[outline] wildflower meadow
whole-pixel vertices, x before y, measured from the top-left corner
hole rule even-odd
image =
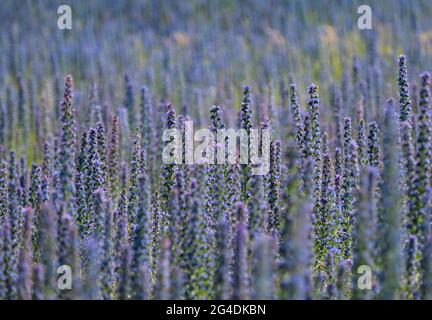
[[[430,1],[272,1],[201,1],[84,1],[22,1],[2,0],[0,4],[0,299],[193,300],[264,300],[432,299],[432,104],[431,97],[432,45],[432,7]],[[371,22],[361,29],[357,19],[366,19],[357,9],[366,3]]]

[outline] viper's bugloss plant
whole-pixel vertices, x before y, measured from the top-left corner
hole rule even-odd
[[[420,267],[421,267],[420,286],[420,295],[421,299],[431,299],[432,277],[432,237],[430,231],[426,232],[427,236],[424,243],[422,253],[422,257]]]
[[[232,299],[239,300],[248,299],[250,296],[250,281],[248,257],[249,240],[247,226],[247,217],[248,213],[244,204],[240,202],[236,204],[237,224],[236,222],[234,241],[233,286]]]
[[[141,122],[140,126],[141,130],[141,135],[143,142],[143,147],[146,153],[149,154],[150,149],[152,142],[152,129],[151,125],[152,109],[151,93],[149,88],[144,85],[141,89],[140,106],[140,110]]]
[[[185,248],[187,248],[185,253],[186,265],[185,273],[186,279],[186,285],[188,289],[186,292],[186,298],[193,299],[201,299],[209,297],[209,288],[213,280],[209,277],[210,248],[207,231],[207,223],[202,204],[198,192],[196,180],[191,180],[190,202],[191,208],[189,219],[186,223],[188,224],[188,231]]]
[[[119,263],[117,283],[117,298],[120,300],[126,300],[129,298],[131,287],[131,250],[129,242],[123,242],[118,250],[120,259]]]
[[[20,159],[19,166],[19,171],[18,169],[19,175],[17,192],[18,194],[19,204],[22,208],[27,206],[28,204],[28,177],[26,165],[25,160],[22,156]]]
[[[16,164],[16,157],[15,152],[11,151],[8,166],[8,220],[10,236],[7,233],[8,243],[10,240],[10,250],[8,253],[8,270],[10,273],[10,284],[11,292],[10,290],[11,297],[16,297],[16,277],[17,273],[18,251],[21,242],[22,222],[18,196]]]
[[[164,163],[162,168],[161,175],[162,182],[160,198],[161,198],[161,206],[163,211],[167,212],[169,208],[169,203],[170,199],[171,191],[174,185],[174,182],[176,166],[173,162],[168,164]],[[166,121],[166,127],[168,130],[176,128],[177,120],[176,112],[172,104],[167,104]],[[167,141],[165,143],[165,147],[169,143],[173,141],[174,137],[172,137]],[[165,226],[167,222],[163,220],[163,226]]]
[[[2,161],[0,169],[0,224],[4,223],[7,218],[8,220],[8,209],[9,209],[8,205],[7,184],[8,186],[7,179],[7,163],[4,161]]]
[[[74,109],[73,104],[73,79],[71,75],[67,75],[65,79],[65,85],[63,99],[61,103],[61,118],[62,130],[58,165],[59,167],[60,200],[68,201],[74,196],[75,190],[73,180],[74,171],[75,139],[76,134]]]
[[[251,128],[253,127],[252,120],[251,102],[250,93],[251,88],[245,85],[243,93],[243,99],[241,104],[240,119],[240,124],[241,128],[245,130],[248,136],[247,143],[247,150],[251,151],[250,150],[250,139],[249,137]],[[251,170],[249,165],[250,161],[250,152],[248,152],[247,164],[240,164],[241,176],[241,187],[240,200],[244,202],[247,206],[251,197],[250,190]]]
[[[284,275],[281,282],[281,286],[282,292],[281,297],[285,299],[307,299],[311,297],[312,281],[312,272],[313,246],[311,242],[310,235],[312,228],[312,223],[311,219],[312,213],[312,206],[310,202],[310,197],[306,194],[300,198],[302,199],[296,200],[295,207],[284,213],[284,230],[282,238],[284,241],[281,247],[281,260],[282,260],[280,268]]]
[[[253,283],[253,287],[251,297],[258,300],[267,299],[274,299],[276,294],[275,281],[274,277],[276,268],[275,263],[276,247],[274,238],[270,236],[262,234],[256,235],[256,237],[252,246],[252,251],[254,254],[253,259],[252,276],[255,280]]]
[[[44,235],[43,237],[39,237],[39,246],[41,255],[40,260],[43,266],[43,278],[44,282],[43,286],[44,296],[47,299],[54,299],[57,294],[57,269],[58,265],[57,242],[57,222],[53,208],[48,203],[41,206],[40,215],[40,234]]]
[[[170,253],[170,242],[168,237],[164,237],[161,244],[160,256],[158,260],[160,261],[160,270],[157,274],[157,278],[156,283],[154,290],[154,298],[164,300],[170,299],[171,295],[170,296],[171,290],[171,276]]]
[[[122,254],[125,253],[121,250],[128,250],[125,245],[126,245],[129,239],[128,217],[127,206],[127,198],[126,191],[124,188],[121,193],[119,202],[114,219],[114,222],[116,226],[115,233],[114,249],[115,257],[115,269],[117,273],[117,276],[119,276],[119,271],[121,267],[123,257]]]
[[[7,282],[6,264],[7,259],[6,254],[6,248],[5,244],[7,244],[5,237],[5,227],[8,223],[2,222],[0,226],[0,262],[1,260],[0,269],[0,298],[3,300],[7,298],[7,294],[9,293],[7,291],[6,280]]]
[[[107,183],[107,155],[106,136],[104,123],[102,121],[98,121],[96,125],[97,137],[97,149],[99,157],[100,165],[100,185],[105,189],[103,190],[108,190],[106,183]]]
[[[431,248],[430,231],[432,176],[430,76],[426,71],[415,79],[410,72],[419,72],[429,63],[425,48],[410,40],[425,40],[420,31],[429,29],[431,9],[419,2],[403,7],[402,2],[374,4],[374,12],[395,32],[384,39],[373,33],[362,33],[362,41],[350,41],[350,20],[343,17],[332,28],[324,27],[317,42],[308,32],[317,26],[317,18],[306,21],[297,9],[331,22],[333,13],[350,9],[348,2],[315,1],[313,6],[251,0],[247,4],[216,2],[211,7],[211,19],[202,6],[153,3],[149,6],[130,1],[117,15],[109,7],[100,15],[101,3],[91,4],[97,19],[81,19],[73,37],[57,32],[44,19],[45,5],[21,6],[18,17],[12,1],[1,1],[0,10],[5,27],[0,38],[2,53],[0,60],[0,299],[394,299],[429,299],[431,295]],[[390,63],[386,42],[406,52]],[[198,157],[212,156],[210,163],[198,164]],[[73,9],[81,13],[85,1],[77,1]],[[242,80],[254,85],[254,89],[238,86]],[[395,12],[403,12],[398,19],[388,19]],[[396,96],[398,101],[385,103],[389,96]],[[175,157],[174,163],[165,160],[168,154]],[[26,16],[25,29],[19,20]],[[347,35],[334,42],[337,34]]]
[[[43,266],[40,264],[35,264],[33,268],[33,282],[32,299],[35,300],[41,300],[45,299],[44,284],[44,273]]]
[[[281,158],[280,141],[276,141],[272,140],[270,144],[270,169],[267,184],[268,193],[267,197],[269,212],[267,227],[269,232],[275,234],[279,234],[280,220],[280,209],[279,205],[280,191],[280,174],[281,170],[280,165]]]
[[[89,235],[90,230],[91,220],[92,216],[88,206],[88,200],[92,201],[89,195],[90,189],[89,191],[90,172],[89,156],[88,135],[87,130],[82,136],[80,151],[76,163],[76,175],[75,179],[76,187],[77,213],[76,219],[77,219],[79,231],[81,236]]]
[[[368,142],[368,164],[370,165],[378,168],[380,165],[380,155],[379,134],[379,129],[378,124],[374,121],[368,125],[369,129]]]
[[[105,300],[108,300],[112,298],[114,278],[114,266],[113,249],[114,245],[113,240],[114,228],[113,223],[113,214],[112,205],[109,201],[105,203],[105,209],[103,230],[103,234],[102,253],[100,271],[100,276],[101,298]]]
[[[112,121],[111,130],[111,134],[109,150],[109,159],[108,164],[110,192],[112,193],[113,197],[115,197],[118,195],[119,185],[120,156],[119,151],[120,128],[119,123],[119,117],[115,116]]]
[[[88,260],[88,261],[83,272],[83,285],[84,297],[87,299],[96,300],[100,299],[99,277],[100,269],[100,255],[99,244],[97,240],[92,238],[86,240],[85,247],[85,254]]]
[[[417,194],[418,190],[416,186],[416,182],[417,178],[416,173],[416,166],[414,150],[414,146],[412,140],[412,127],[409,121],[405,121],[401,123],[401,133],[402,143],[401,147],[404,184],[404,190],[406,198],[406,215],[404,218],[404,223],[408,233],[414,235],[416,234],[417,224]]]
[[[229,239],[231,238],[230,233],[230,226],[228,221],[225,216],[222,216],[218,224],[216,234],[216,263],[214,283],[215,289],[215,299],[225,300],[230,298],[231,294],[232,278],[231,270],[232,252],[230,248],[230,244]]]
[[[47,202],[50,198],[50,186],[52,182],[51,179],[52,170],[51,165],[51,156],[52,158],[51,151],[51,147],[49,143],[45,141],[43,146],[44,154],[41,168],[42,178],[41,184],[42,202]]]
[[[420,91],[418,130],[416,145],[416,157],[415,155],[416,169],[414,179],[415,190],[413,190],[416,206],[412,212],[410,227],[411,225],[411,233],[417,236],[419,241],[423,241],[421,232],[421,228],[424,222],[424,213],[425,204],[423,200],[430,185],[430,178],[431,140],[430,136],[431,132],[430,125],[431,118],[430,111],[430,73],[424,73],[421,75],[422,83],[422,87]]]
[[[334,172],[335,194],[335,200],[336,206],[340,207],[341,203],[342,189],[343,167],[343,158],[342,151],[338,146],[335,150],[335,168]]]
[[[352,236],[353,212],[353,206],[355,199],[356,189],[358,185],[358,179],[359,173],[357,153],[357,146],[354,140],[350,140],[344,162],[343,177],[341,200],[342,221],[341,244],[342,254],[345,260],[351,257]],[[348,141],[346,141],[347,145]]]
[[[295,134],[297,145],[301,152],[303,136],[303,121],[297,95],[296,88],[296,86],[293,82],[290,86],[290,102],[291,110],[294,120],[296,128],[296,136]]]
[[[150,264],[150,239],[148,231],[150,228],[150,206],[149,181],[146,172],[142,172],[140,177],[138,179],[138,199],[137,222],[136,226],[134,227],[133,238],[133,253],[131,265],[132,277],[132,288],[133,296],[137,298],[143,298],[148,296],[148,292],[146,292],[148,284],[141,279],[143,268],[148,271],[148,267]]]
[[[334,238],[337,237],[337,230],[331,230],[334,223],[332,214],[335,205],[334,201],[335,201],[334,187],[332,179],[333,166],[329,154],[324,154],[323,158],[322,179],[320,196],[319,201],[319,209],[314,214],[314,234],[315,232],[314,242],[315,270],[321,277],[321,273],[328,273],[326,259],[327,253],[334,249]]]
[[[133,143],[133,148],[131,161],[130,166],[129,188],[128,205],[128,216],[132,225],[136,224],[137,215],[138,181],[138,176],[140,175],[141,165],[141,139],[139,134],[137,130]]]
[[[135,120],[135,112],[136,114],[135,105],[135,100],[132,82],[128,74],[127,76],[127,73],[124,77],[125,89],[124,106],[127,112],[128,116],[129,126],[130,128],[134,128],[136,127]]]
[[[311,134],[312,152],[312,156],[315,161],[320,161],[321,145],[321,137],[320,122],[319,115],[320,117],[318,88],[315,84],[311,84],[308,90],[309,96],[309,103],[308,101],[310,116],[311,114]]]
[[[70,267],[70,270],[75,271],[71,275],[71,290],[61,290],[59,293],[60,298],[65,299],[79,299],[81,296],[81,287],[82,283],[81,272],[81,265],[87,266],[88,261],[80,259],[80,249],[78,231],[71,215],[66,211],[64,206],[61,204],[60,211],[60,218],[58,226],[58,239],[57,237],[58,245],[58,260],[59,266],[66,265]],[[58,273],[58,266],[56,271]]]
[[[399,186],[400,182],[399,155],[398,137],[399,133],[396,117],[395,106],[395,101],[391,98],[387,103],[384,125],[383,126],[383,169],[381,177],[380,192],[381,194],[379,207],[381,216],[383,221],[382,226],[383,230],[379,239],[380,252],[382,261],[382,268],[380,276],[381,282],[380,293],[380,297],[386,299],[395,299],[397,290],[400,289],[402,266],[402,260],[400,244],[401,228],[401,217],[400,190]]]
[[[32,165],[31,176],[31,180],[29,188],[30,189],[29,198],[30,203],[33,209],[37,210],[38,208],[42,202],[43,198],[42,190],[41,171],[39,166],[35,163]]]
[[[376,224],[376,211],[377,211],[374,194],[377,181],[377,170],[373,167],[364,167],[361,172],[361,178],[359,187],[357,191],[356,203],[355,220],[353,228],[353,236],[354,240],[353,247],[353,268],[354,272],[363,266],[369,266],[372,270],[376,267],[374,259],[375,238]],[[363,290],[358,285],[358,276],[353,278],[353,282],[352,286],[353,290],[353,299],[371,299],[371,290]]]
[[[18,270],[17,291],[18,295],[18,299],[27,300],[31,300],[32,282],[32,272],[33,248],[32,243],[33,221],[33,211],[30,207],[23,210],[24,221],[23,244],[19,255]]]
[[[218,106],[213,106],[210,111],[210,118],[211,122],[210,131],[214,134],[213,149],[214,151],[212,164],[209,164],[207,168],[206,183],[206,211],[211,225],[214,230],[216,229],[216,225],[220,219],[222,210],[223,196],[223,191],[225,186],[225,182],[223,172],[223,167],[219,164],[220,162],[219,158],[226,160],[228,155],[226,155],[227,148],[226,146],[227,140],[226,138],[223,145],[218,145],[218,131],[224,129],[224,124],[222,118],[221,108]],[[225,154],[225,158],[221,156]]]
[[[366,137],[366,127],[365,123],[363,119],[361,119],[359,124],[358,131],[358,150],[359,162],[362,166],[367,164],[366,148],[367,144]]]
[[[225,168],[225,172],[224,174],[225,178],[225,182],[226,188],[224,192],[224,205],[223,209],[224,209],[223,215],[229,223],[231,227],[230,238],[232,240],[233,233],[235,224],[234,205],[240,200],[241,194],[241,184],[240,171],[240,167],[237,163],[235,164],[229,165]]]
[[[403,289],[405,292],[406,298],[411,299],[418,299],[419,297],[418,276],[417,278],[418,270],[418,244],[416,236],[411,235],[407,240],[404,246],[404,264],[405,268],[404,273],[404,285]]]
[[[400,107],[400,121],[405,121],[410,120],[411,106],[411,101],[409,91],[409,87],[407,71],[407,58],[403,55],[399,55],[399,72],[398,77],[399,91],[400,101],[399,99]]]

